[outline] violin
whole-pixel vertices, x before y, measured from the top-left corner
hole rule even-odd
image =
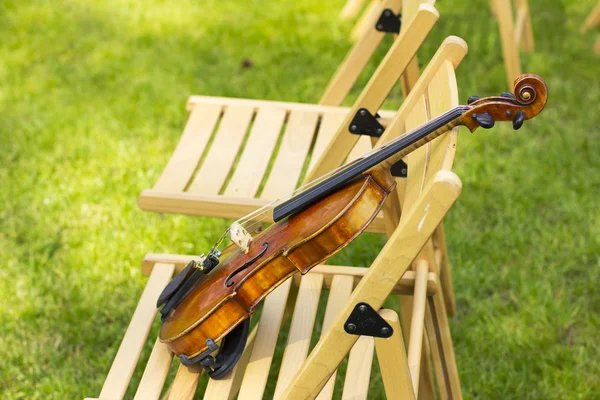
[[[390,171],[391,167],[412,151],[455,127],[462,125],[473,131],[480,127],[489,129],[498,121],[511,121],[515,130],[519,129],[524,121],[538,115],[547,103],[547,85],[538,75],[529,74],[520,76],[515,82],[513,93],[504,91],[501,96],[482,98],[470,97],[467,105],[458,106],[418,127],[386,143],[354,161],[337,169],[286,197],[271,204],[232,224],[215,247],[198,261],[193,261],[166,286],[158,301],[158,307],[162,306],[162,322],[159,338],[186,365],[200,363],[214,380],[222,377],[235,365],[242,353],[249,330],[249,319],[262,299],[296,273],[305,274],[351,243],[373,220],[381,209],[388,194],[394,190],[396,182]],[[233,243],[221,251],[220,246],[228,235]],[[264,230],[265,215],[270,216],[274,223]],[[219,349],[217,357],[212,355]]]

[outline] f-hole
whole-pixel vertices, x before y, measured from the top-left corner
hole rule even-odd
[[[225,287],[232,287],[236,282],[232,280],[235,276],[243,271],[249,267],[265,254],[269,247],[268,242],[265,242],[260,245],[263,247],[263,250],[253,258],[245,263],[230,274],[225,281]]]

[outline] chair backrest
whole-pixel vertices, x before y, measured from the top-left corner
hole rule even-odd
[[[142,193],[139,204],[142,209],[161,212],[174,212],[236,219],[271,201],[281,197],[295,189],[306,171],[313,168],[317,161],[341,156],[340,164],[347,158],[359,137],[339,128],[341,122],[347,120],[348,108],[294,103],[198,96],[191,96],[188,102],[189,119],[180,141],[171,158],[153,188]],[[440,15],[431,5],[421,5],[410,22],[396,40],[350,112],[353,116],[360,107],[377,110],[419,48]],[[337,147],[329,143],[335,132],[349,145]],[[394,113],[380,112],[382,117],[392,117]],[[254,200],[240,204],[241,200],[249,198]],[[227,199],[236,206],[226,206]]]
[[[360,95],[333,137],[329,142],[323,153],[307,175],[305,181],[309,182],[342,165],[358,141],[360,136],[351,134],[350,129],[351,122],[359,109],[367,109],[373,116],[377,113],[392,89],[400,79],[404,71],[416,54],[418,49],[439,17],[437,10],[429,4],[419,4],[413,18],[407,24],[405,30],[401,32]]]
[[[458,105],[459,101],[455,70],[469,50],[466,44],[461,38],[451,36],[446,38],[423,72],[421,76],[389,124],[384,133],[378,140],[376,145],[382,144],[416,127]],[[386,231],[389,235],[394,231],[400,222],[400,215],[408,214],[416,200],[423,190],[431,181],[437,172],[443,169],[450,170],[453,164],[458,132],[456,128],[409,154],[404,160],[408,167],[407,178],[397,178],[397,187],[395,195],[395,201],[388,201],[384,207]]]
[[[389,10],[394,16],[402,12],[402,23],[400,29],[400,34],[406,32],[410,22],[416,15],[419,5],[425,3],[433,6],[436,0],[374,0],[370,6],[366,22],[358,39],[348,53],[329,82],[319,103],[325,105],[340,105],[355,84],[359,76],[366,66],[387,33],[377,29],[377,21],[385,10]],[[411,79],[418,77],[418,66],[415,74],[414,68],[405,72],[412,75]]]
[[[445,112],[459,104],[458,92],[455,73],[455,69],[467,53],[467,45],[463,40],[457,37],[449,37],[444,42],[423,73],[421,77],[391,122],[390,127],[377,143],[383,143],[398,135],[410,130]],[[408,166],[408,174],[404,185],[398,185],[403,192],[399,194],[404,209],[409,209],[423,189],[440,170],[450,170],[453,163],[458,134],[458,127],[453,130],[442,135],[426,145],[414,151],[407,156],[405,161]]]

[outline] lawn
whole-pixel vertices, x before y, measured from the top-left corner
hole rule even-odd
[[[139,264],[146,252],[200,253],[226,228],[227,221],[141,212],[136,205],[137,194],[154,183],[176,144],[186,119],[185,102],[189,94],[196,94],[315,102],[350,45],[351,24],[337,19],[344,0],[283,2],[204,1],[0,1],[0,344],[0,399],[70,399],[97,396],[147,278],[141,275]],[[459,313],[450,321],[465,398],[538,399],[600,399],[600,253],[600,58],[591,51],[596,35],[579,35],[579,28],[597,0],[530,0],[537,51],[523,56],[523,70],[543,76],[551,90],[547,110],[516,133],[507,124],[471,135],[462,131],[454,170],[463,181],[463,193],[445,223]],[[441,18],[419,55],[427,61],[446,35],[462,36],[469,43],[469,53],[457,72],[461,97],[496,94],[507,89],[498,33],[486,0],[438,1]],[[382,244],[380,236],[366,235],[336,261],[367,266]],[[243,59],[252,59],[252,68],[242,68]]]

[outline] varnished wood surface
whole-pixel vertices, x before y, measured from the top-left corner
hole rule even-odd
[[[191,358],[205,350],[208,337],[217,341],[254,312],[257,305],[264,297],[297,272],[305,273],[343,248],[365,229],[381,208],[388,193],[393,189],[395,182],[387,171],[374,169],[361,178],[303,211],[266,229],[254,238],[248,254],[244,254],[241,250],[231,247],[224,251],[221,264],[203,281],[196,286],[185,300],[170,314],[161,327],[160,338],[177,355],[183,354]]]
[[[473,115],[488,113],[496,122],[501,121],[512,121],[519,110],[525,114],[525,120],[531,119],[540,113],[544,108],[547,103],[548,95],[548,89],[544,80],[537,75],[533,74],[523,74],[515,80],[513,92],[515,96],[515,99],[500,96],[484,98],[476,101],[471,104],[472,108],[461,117],[461,123],[473,131],[479,127]]]

